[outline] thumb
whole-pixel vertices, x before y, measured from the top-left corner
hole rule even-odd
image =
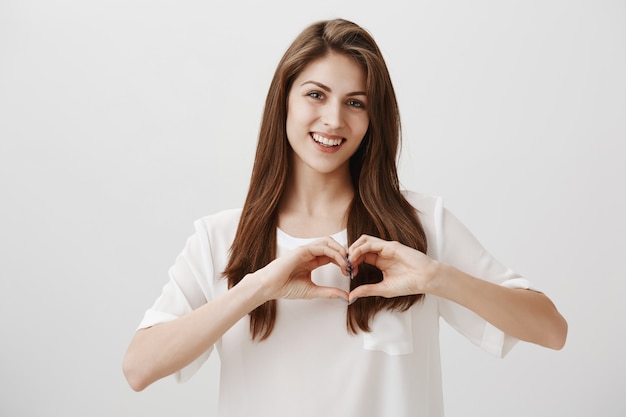
[[[334,299],[341,298],[347,301],[349,296],[347,292],[338,288],[333,287],[319,286],[315,285],[310,288],[309,292],[310,298],[321,298]]]
[[[378,284],[366,284],[359,286],[350,292],[349,297],[349,301],[352,302],[359,298],[374,296],[381,296],[385,297],[386,295],[380,290],[384,289]]]

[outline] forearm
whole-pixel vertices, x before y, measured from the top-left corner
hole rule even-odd
[[[455,302],[468,308],[507,334],[518,339],[555,349],[563,348],[567,334],[567,323],[547,296],[535,291],[523,289],[512,289],[480,279],[471,276],[449,265],[440,264],[435,277],[430,281],[428,292]]]
[[[124,359],[123,370],[129,384],[136,391],[142,390],[154,382],[183,368],[211,347],[223,334],[239,320],[255,308],[264,302],[256,288],[257,284],[254,279],[244,279],[239,284],[220,296],[190,313],[175,320],[137,331],[131,342]]]

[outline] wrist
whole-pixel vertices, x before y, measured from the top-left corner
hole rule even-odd
[[[247,274],[240,282],[237,286],[243,287],[241,289],[245,291],[253,307],[253,309],[273,299],[265,284],[262,269],[255,272]]]
[[[427,268],[425,272],[426,278],[425,283],[424,293],[427,293],[437,295],[440,293],[445,284],[445,280],[447,275],[447,271],[449,267],[449,265],[440,262],[436,260],[431,260],[430,264]]]

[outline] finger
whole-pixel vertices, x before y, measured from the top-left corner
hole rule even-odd
[[[379,268],[378,259],[378,254],[366,254],[360,256],[353,261],[349,260],[353,257],[351,256],[348,260],[352,269],[352,277],[356,277],[359,274],[360,266],[363,263],[375,266],[375,267]]]
[[[349,258],[350,262],[359,263],[360,259],[364,254],[373,252],[378,253],[382,251],[389,242],[378,238],[366,235],[363,235],[349,247],[348,251],[350,255]]]
[[[321,286],[314,285],[310,290],[309,294],[311,298],[317,298],[336,299],[340,298],[348,301],[349,294],[345,291],[335,287],[331,287]]]
[[[317,262],[316,268],[330,262],[331,262],[337,265],[346,275],[348,266],[347,259],[347,252],[345,248],[337,243],[329,243],[328,245],[321,241],[320,244],[306,247],[306,252],[307,250],[309,260]]]
[[[352,255],[361,255],[367,253],[379,253],[383,251],[391,242],[376,238],[369,238],[360,242],[355,242],[349,249],[349,253]]]
[[[318,246],[330,248],[340,253],[344,256],[347,254],[346,248],[334,239],[329,236],[318,240],[306,246],[309,247],[318,247]]]
[[[311,246],[324,245],[325,245],[336,250],[340,252],[346,252],[346,249],[338,242],[333,238],[330,235],[326,237],[318,240],[312,243]]]
[[[359,266],[363,263],[375,266],[380,269],[379,261],[381,260],[379,253],[371,252],[366,252],[364,253],[362,249],[360,249],[354,252],[350,252],[350,255],[348,259],[353,268],[353,274],[354,276],[358,275],[359,270]]]
[[[350,303],[357,299],[365,297],[376,296],[389,297],[388,290],[385,286],[380,283],[376,284],[365,284],[358,287],[351,291],[348,299]]]
[[[368,240],[374,239],[378,239],[375,237],[370,235],[364,234],[362,234],[351,246],[359,245]]]

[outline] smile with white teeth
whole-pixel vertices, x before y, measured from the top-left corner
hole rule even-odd
[[[329,147],[339,146],[343,141],[343,139],[330,139],[315,133],[312,133],[312,137],[315,141],[316,142],[322,145]]]

